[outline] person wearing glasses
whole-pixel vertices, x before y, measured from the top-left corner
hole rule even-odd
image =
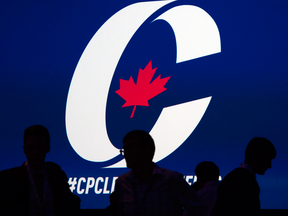
[[[183,178],[183,174],[163,168],[152,162],[155,150],[155,144],[150,134],[142,130],[134,130],[125,135],[123,139],[123,149],[119,150],[124,157],[128,168],[130,168],[130,171],[120,176],[116,181],[115,190],[110,196],[110,215],[117,215],[134,216],[136,215],[179,216],[183,214],[183,207],[192,215],[197,215],[201,214],[203,210],[203,206],[194,190],[193,190]]]

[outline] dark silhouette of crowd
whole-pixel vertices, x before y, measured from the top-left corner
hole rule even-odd
[[[165,215],[182,215],[182,208],[184,208],[192,215],[200,215],[203,210],[202,203],[193,189],[189,186],[180,173],[163,168],[158,166],[152,162],[155,150],[155,145],[153,139],[147,132],[139,130],[135,130],[128,133],[123,140],[123,151],[127,166],[132,170],[118,177],[116,182],[115,191],[110,195],[111,206],[109,207],[110,215],[156,215],[160,216]]]
[[[155,149],[154,141],[147,131],[136,130],[128,133],[123,140],[123,149],[120,151],[123,155],[126,161],[127,167],[132,170],[122,175],[117,179],[115,190],[110,196],[110,201],[111,205],[107,207],[107,215],[155,215],[159,216],[166,215],[179,215],[228,216],[250,216],[260,215],[260,202],[259,197],[260,189],[256,179],[256,174],[264,175],[265,171],[271,167],[271,162],[276,156],[276,151],[274,146],[267,138],[257,137],[250,141],[246,149],[244,163],[224,177],[223,181],[219,181],[220,172],[216,164],[210,161],[204,161],[198,164],[195,169],[195,173],[197,177],[197,181],[191,186],[183,180],[183,176],[176,172],[159,167],[152,162]]]
[[[121,175],[116,181],[115,189],[110,196],[110,204],[105,211],[106,215],[125,216],[145,215],[154,216],[202,216],[256,216],[260,214],[260,202],[259,198],[260,190],[255,174],[264,175],[267,169],[272,167],[271,162],[276,156],[276,150],[273,144],[266,138],[256,137],[249,142],[245,151],[245,158],[243,163],[224,177],[222,181],[219,181],[220,171],[216,164],[210,161],[204,161],[199,163],[194,170],[198,180],[190,186],[184,179],[182,174],[158,166],[153,160],[155,145],[153,138],[144,130],[133,130],[125,135],[123,139],[123,148],[119,151],[124,157],[130,171]],[[0,216],[20,215],[35,216],[79,215],[80,209],[80,198],[72,193],[67,182],[67,176],[60,166],[52,162],[45,162],[46,155],[50,150],[50,136],[48,131],[43,125],[34,125],[27,128],[24,132],[24,140],[23,151],[27,159],[21,166],[1,171],[0,176],[0,185],[1,189],[0,198]]]

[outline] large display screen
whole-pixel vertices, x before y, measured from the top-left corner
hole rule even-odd
[[[31,125],[41,124],[49,129],[51,137],[51,150],[46,159],[60,165],[67,175],[71,191],[82,199],[81,207],[85,209],[102,209],[109,205],[109,194],[114,190],[116,177],[128,171],[124,158],[120,154],[123,136],[131,130],[140,129],[148,131],[154,139],[156,146],[154,161],[160,166],[182,173],[189,184],[196,180],[194,170],[197,164],[203,161],[212,161],[219,166],[221,178],[244,162],[244,150],[252,138],[259,136],[268,138],[276,147],[277,157],[272,162],[272,167],[262,176],[256,176],[261,190],[260,199],[262,209],[286,209],[288,196],[288,175],[286,167],[288,163],[288,82],[288,39],[288,2],[283,0],[241,1],[182,0],[146,1],[123,0],[100,1],[96,0],[78,1],[12,1],[0,2],[0,59],[1,65],[0,82],[1,112],[0,131],[0,170],[22,165],[26,159],[22,149],[24,129]]]

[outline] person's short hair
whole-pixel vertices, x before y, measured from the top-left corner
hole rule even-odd
[[[143,130],[134,130],[129,132],[124,136],[123,141],[123,143],[127,142],[129,140],[134,140],[142,145],[149,146],[153,152],[153,156],[155,152],[155,144],[153,139],[149,133]]]
[[[252,161],[258,154],[262,154],[271,158],[272,159],[274,159],[276,156],[276,150],[274,146],[268,139],[261,137],[256,137],[251,140],[250,141],[247,146],[245,152],[245,161]]]
[[[218,166],[214,163],[210,161],[204,161],[200,163],[196,166],[196,167],[194,171],[198,179],[199,178],[200,178],[208,182],[209,181],[218,180],[219,178],[220,172]]]
[[[31,126],[25,129],[24,134],[24,146],[27,142],[27,139],[32,136],[41,136],[47,139],[47,143],[49,146],[50,142],[50,136],[49,132],[47,128],[41,125],[34,125],[32,126]]]

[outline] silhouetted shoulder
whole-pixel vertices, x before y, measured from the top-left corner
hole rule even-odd
[[[26,169],[24,165],[24,163],[22,166],[18,167],[16,167],[8,169],[1,171],[0,172],[0,181],[9,183],[8,182],[12,183],[14,179],[15,180],[20,181],[22,177],[27,175]]]
[[[237,181],[242,181],[243,179],[247,179],[247,177],[254,178],[255,180],[255,176],[253,176],[253,174],[248,170],[244,168],[239,168],[241,167],[237,168],[232,171],[226,175],[222,181],[223,182],[230,180]]]
[[[132,177],[132,170],[129,171],[121,175],[117,178],[116,182],[126,181]]]
[[[259,197],[260,189],[254,175],[248,170],[244,168],[236,168],[224,177],[218,188],[218,193],[217,191],[218,199],[216,209],[216,216],[241,215],[256,215],[260,208],[260,202]]]
[[[157,168],[156,166],[153,172],[153,175],[160,175],[164,177],[166,179],[173,179],[178,180],[183,179],[183,175],[182,174],[175,171],[170,170],[165,168],[162,168],[157,166]],[[129,171],[119,176],[117,180],[119,181],[126,180],[130,178],[132,178],[132,170]]]
[[[27,208],[27,213],[28,211],[29,199],[25,199],[22,194],[28,194],[29,196],[29,187],[26,187],[26,185],[29,185],[29,181],[27,172],[25,167],[23,163],[23,165],[19,167],[16,167],[4,170],[0,172],[0,191],[1,189],[0,198],[1,202],[0,203],[0,215],[21,215],[20,209],[22,209],[21,210],[23,214],[22,215],[27,215],[24,213]],[[15,208],[11,207],[16,204],[15,203],[17,204],[17,208]],[[19,203],[18,200],[22,200]]]
[[[239,193],[243,194],[243,192],[249,190],[253,187],[253,191],[260,191],[259,187],[254,175],[248,170],[244,168],[236,168],[225,176],[219,186],[218,193],[218,197],[219,195],[221,199],[222,192],[226,194],[227,193],[231,193],[234,191],[239,191]]]
[[[67,179],[65,172],[63,171],[59,165],[53,162],[45,162],[46,168],[46,172],[47,170],[48,175],[51,174],[53,175],[54,172],[54,176],[56,174],[59,174],[63,176],[64,175],[65,177],[63,178]]]
[[[60,215],[76,215],[79,213],[80,207],[80,203],[81,201],[79,197],[75,195],[70,191],[67,176],[65,172],[63,171],[59,165],[53,162],[45,162],[47,175],[52,189],[55,205],[55,211]]]
[[[167,181],[174,182],[174,184],[181,185],[185,187],[187,186],[189,189],[190,190],[188,183],[184,180],[184,175],[176,171],[174,171],[164,168],[156,167],[160,170],[155,171],[158,173],[155,175],[160,174],[164,181]]]
[[[248,175],[248,174],[253,176],[252,172],[251,174],[249,170],[241,167],[239,167],[235,169],[234,170],[227,174],[227,176],[239,175],[240,174]]]
[[[163,174],[164,175],[168,177],[177,178],[183,178],[183,175],[180,173],[179,172],[170,170],[165,168],[159,167],[158,167],[161,171]]]
[[[61,167],[57,164],[53,162],[45,162],[47,168],[48,167],[51,168],[49,167],[57,169],[61,169]]]
[[[175,180],[179,179],[183,179],[183,175],[182,174],[175,171],[170,170],[165,168],[159,167],[157,166],[154,170],[154,174],[156,174],[163,175],[165,179],[175,179]]]
[[[3,180],[1,179],[6,178],[12,176],[13,176],[18,173],[20,169],[19,168],[21,167],[15,167],[13,168],[12,168],[0,171],[0,179]]]

